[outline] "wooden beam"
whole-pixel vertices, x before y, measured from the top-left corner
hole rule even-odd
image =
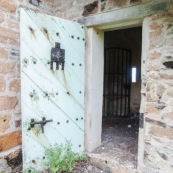
[[[119,9],[107,12],[105,12],[97,14],[91,16],[85,17],[78,19],[78,22],[83,24],[88,27],[96,27],[97,29],[106,30],[117,27],[121,27],[125,25],[126,22],[128,26],[129,25],[138,25],[142,24],[143,19],[146,17],[156,13],[157,12],[162,11],[166,11],[167,9],[167,5],[168,1],[170,2],[170,0],[160,0],[157,0],[150,2],[133,6]]]

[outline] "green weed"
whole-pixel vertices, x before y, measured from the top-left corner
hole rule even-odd
[[[59,145],[57,144],[52,147],[48,148],[45,150],[46,162],[44,164],[48,167],[50,172],[53,173],[59,173],[68,172],[72,172],[74,168],[75,162],[82,160],[86,160],[86,156],[84,155],[77,154],[72,151],[72,144],[69,142],[68,142],[64,145]]]

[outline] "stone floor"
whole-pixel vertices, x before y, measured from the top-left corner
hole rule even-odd
[[[102,145],[95,150],[94,152],[89,154],[92,160],[97,160],[99,164],[100,163],[107,164],[109,168],[110,166],[114,171],[111,172],[124,173],[129,173],[136,172],[137,160],[137,152],[138,146],[137,148],[138,140],[138,133],[139,125],[138,127],[139,121],[136,119],[124,119],[126,120],[120,119],[116,119],[118,120],[105,120],[103,121],[102,140]]]

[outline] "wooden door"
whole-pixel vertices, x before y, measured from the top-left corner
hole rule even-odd
[[[84,57],[85,51],[85,41],[84,26],[72,21],[70,21],[44,14],[37,13],[31,10],[21,9],[20,27],[21,59],[21,95],[22,117],[23,145],[23,156],[24,172],[34,172],[34,170],[42,171],[44,168],[43,162],[45,158],[44,153],[45,149],[56,144],[65,144],[67,140],[72,142],[73,151],[79,153],[84,150],[84,73],[85,61]]]

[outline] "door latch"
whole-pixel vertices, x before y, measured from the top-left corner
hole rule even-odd
[[[40,124],[41,125],[42,133],[44,133],[44,125],[45,127],[46,123],[51,122],[53,122],[53,120],[46,120],[45,116],[44,118],[43,116],[42,121],[36,121],[33,119],[31,119],[31,123],[30,124],[31,128],[35,128],[33,127],[37,124]]]
[[[51,49],[51,58],[50,65],[50,69],[53,70],[53,63],[56,63],[56,70],[60,69],[59,68],[59,65],[61,65],[62,70],[64,70],[65,60],[65,50],[63,49],[61,49],[60,43],[56,42],[55,45],[55,47]]]

